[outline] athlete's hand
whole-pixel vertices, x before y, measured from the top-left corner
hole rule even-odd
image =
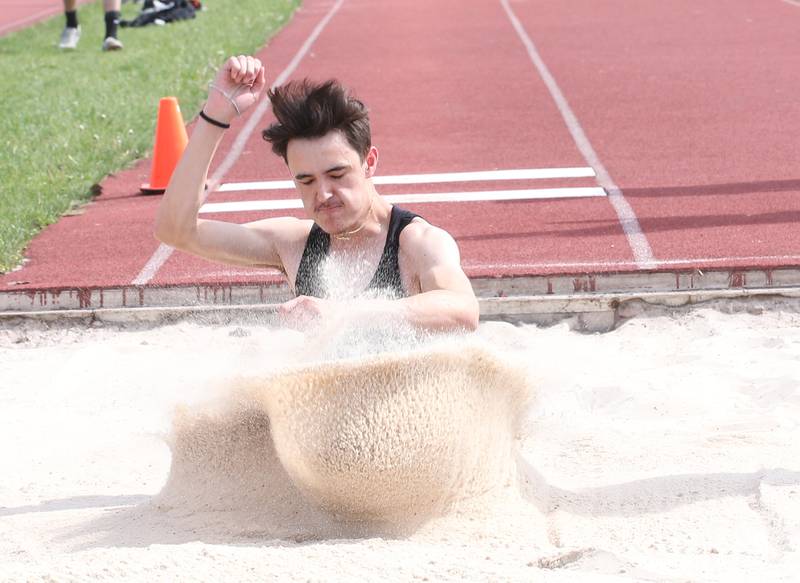
[[[331,314],[332,306],[330,301],[308,296],[301,295],[278,306],[278,313],[279,319],[282,325],[295,330],[304,331],[317,326],[321,325],[325,318]]]
[[[259,99],[266,85],[265,76],[265,69],[260,60],[251,56],[241,56],[229,58],[220,69],[209,88],[209,95],[204,110],[207,115],[221,122],[226,123],[251,108]]]

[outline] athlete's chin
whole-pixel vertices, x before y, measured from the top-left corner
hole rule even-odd
[[[315,222],[326,232],[330,234],[339,233],[348,230],[349,225],[353,222],[345,213],[339,212],[342,209],[338,208],[336,209],[330,209],[316,214]]]

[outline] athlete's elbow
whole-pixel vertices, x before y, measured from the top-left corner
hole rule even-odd
[[[178,239],[175,230],[170,228],[161,221],[157,221],[153,233],[154,237],[160,242],[177,248],[177,243]]]
[[[153,234],[156,239],[165,244],[178,249],[182,249],[188,246],[191,241],[193,230],[179,224],[164,213],[159,213],[156,218]]]

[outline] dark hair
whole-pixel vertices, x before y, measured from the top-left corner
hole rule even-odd
[[[317,84],[305,78],[301,81],[293,81],[269,91],[268,95],[277,121],[262,132],[263,139],[271,143],[273,152],[286,160],[289,140],[300,138],[312,138],[321,137],[334,130],[341,131],[351,146],[360,155],[362,162],[371,148],[371,137],[368,110],[362,102],[352,96],[345,87],[333,79]]]

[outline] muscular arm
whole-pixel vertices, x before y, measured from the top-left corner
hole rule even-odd
[[[200,120],[197,124],[185,151],[175,171],[159,208],[156,220],[155,235],[161,241],[178,249],[216,261],[229,264],[281,267],[281,262],[276,243],[278,237],[288,222],[297,222],[293,218],[264,220],[243,225],[219,221],[200,219],[197,214],[204,201],[204,187],[210,162],[221,138],[222,130]]]
[[[271,219],[242,225],[198,218],[198,212],[206,197],[204,192],[209,166],[225,130],[199,119],[182,157],[173,174],[158,211],[154,234],[159,240],[176,248],[216,261],[231,264],[282,267],[278,249],[282,235],[297,223],[296,219]],[[238,89],[237,105],[242,112],[254,105],[265,85],[263,69],[260,62],[251,58],[239,57],[229,59],[217,75],[214,83],[231,96]],[[236,114],[236,110],[220,91],[212,90],[204,110],[209,116],[227,124]]]
[[[451,236],[445,231],[425,223],[415,223],[406,229],[403,245],[419,280],[421,293],[396,301],[397,305],[403,317],[414,326],[426,329],[443,331],[456,330],[474,330],[478,327],[479,307],[471,285],[461,266],[458,246]]]

